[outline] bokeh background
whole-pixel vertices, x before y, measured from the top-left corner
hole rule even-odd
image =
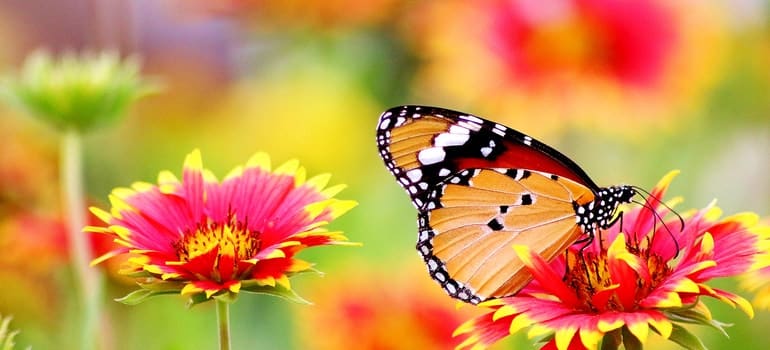
[[[319,248],[301,253],[327,275],[302,275],[293,280],[294,288],[315,305],[294,305],[270,296],[243,295],[232,307],[234,349],[446,349],[457,342],[447,337],[458,324],[482,310],[456,306],[428,277],[413,247],[416,239],[415,211],[379,159],[373,134],[379,112],[399,104],[425,104],[463,110],[509,125],[557,147],[576,161],[600,184],[630,183],[649,188],[670,169],[682,169],[670,192],[686,197],[682,209],[706,206],[714,197],[727,214],[750,210],[766,218],[770,213],[770,7],[768,0],[685,1],[559,0],[552,1],[308,0],[145,0],[123,1],[81,0],[1,0],[0,5],[0,73],[13,74],[32,50],[42,48],[55,52],[110,48],[142,57],[143,73],[162,84],[162,92],[142,99],[122,122],[87,133],[85,141],[85,174],[89,203],[104,207],[110,189],[137,181],[154,181],[160,170],[180,171],[184,155],[196,147],[202,150],[205,165],[221,176],[259,149],[270,153],[276,164],[296,157],[312,174],[332,172],[334,182],[350,185],[339,197],[359,200],[360,206],[331,224],[364,246]],[[13,314],[18,344],[39,349],[76,349],[78,309],[58,197],[58,133],[48,126],[5,105],[0,108],[0,314]],[[186,309],[182,297],[159,297],[134,307],[111,301],[133,289],[132,283],[110,273],[110,264],[99,267],[108,275],[99,341],[101,349],[215,349],[216,323],[213,304]],[[769,348],[770,312],[759,309],[753,321],[739,311],[711,302],[717,319],[731,324],[730,339],[710,329],[693,328],[712,349]],[[533,348],[522,333],[496,345],[496,349]],[[677,348],[657,339],[650,348]],[[735,280],[720,283],[735,290]],[[96,250],[106,242],[93,241]]]

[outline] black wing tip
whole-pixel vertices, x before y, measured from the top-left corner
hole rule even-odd
[[[411,104],[401,105],[392,107],[388,109],[381,114],[381,119],[383,115],[388,113],[397,114],[403,111],[406,113],[416,113],[418,112],[422,114],[437,114],[460,115],[473,115],[473,114],[465,112],[458,110],[434,106],[427,105]]]

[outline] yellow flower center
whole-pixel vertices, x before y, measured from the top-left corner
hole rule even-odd
[[[624,278],[620,276],[613,276],[610,270],[608,258],[605,250],[600,254],[585,252],[581,254],[570,251],[567,254],[567,262],[568,270],[564,277],[565,283],[574,290],[580,303],[579,309],[584,312],[631,311],[638,309],[638,302],[648,295],[672,272],[664,258],[649,251],[635,246],[627,245],[628,252],[639,257],[642,261],[646,261],[650,279],[644,278],[635,272],[631,272],[632,278]],[[612,264],[624,264],[616,261]]]
[[[181,262],[187,262],[197,257],[210,252],[217,247],[218,249],[217,257],[224,255],[234,257],[235,261],[246,260],[254,257],[261,247],[260,232],[249,230],[246,224],[236,220],[235,218],[230,218],[229,222],[221,223],[216,223],[212,222],[205,224],[199,224],[197,228],[193,230],[186,231],[181,239],[174,244]]]

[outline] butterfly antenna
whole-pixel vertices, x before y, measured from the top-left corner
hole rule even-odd
[[[646,196],[641,196],[646,200],[650,198],[654,199],[657,203],[663,206],[675,215],[677,216],[680,222],[680,232],[684,230],[685,222],[681,215],[663,201],[658,198],[643,188],[636,186],[630,186],[635,190],[642,193],[646,194]]]
[[[653,232],[655,232],[656,228],[655,226],[657,221],[660,221],[664,228],[667,232],[671,238],[675,245],[675,252],[674,259],[678,256],[680,248],[679,244],[676,238],[671,231],[668,226],[663,219],[663,218],[655,209],[644,202],[640,202],[633,200],[632,202],[639,205],[644,208],[650,210],[655,218],[653,221]],[[681,221],[681,216],[678,215]],[[654,238],[654,234],[652,237]],[[683,225],[682,228],[683,231]]]

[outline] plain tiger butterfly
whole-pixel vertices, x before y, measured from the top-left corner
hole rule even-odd
[[[612,226],[619,203],[630,203],[637,192],[633,186],[598,187],[576,163],[549,146],[515,130],[470,114],[429,106],[402,106],[387,110],[380,116],[377,128],[377,142],[380,155],[399,184],[406,190],[418,212],[418,241],[416,247],[431,275],[450,296],[474,304],[490,299],[514,295],[530,281],[532,276],[512,249],[512,244],[523,244],[550,261],[580,239],[591,240],[597,231]]]

